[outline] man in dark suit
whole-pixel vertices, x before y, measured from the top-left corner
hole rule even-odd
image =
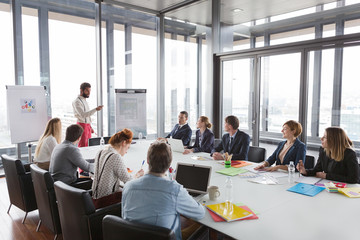
[[[236,116],[230,115],[225,118],[225,123],[224,128],[227,133],[223,135],[222,139],[218,146],[215,147],[212,151],[212,156],[214,160],[224,160],[223,156],[221,152],[227,152],[232,155],[233,153],[232,160],[247,160],[248,151],[249,149],[250,139],[249,135],[242,131],[238,130],[239,124],[239,120]]]
[[[179,113],[178,120],[178,124],[175,125],[173,129],[166,137],[166,138],[170,138],[171,137],[175,139],[181,139],[183,143],[184,146],[188,146],[190,143],[192,132],[191,128],[190,127],[187,122],[188,118],[188,114],[186,111],[182,111]]]

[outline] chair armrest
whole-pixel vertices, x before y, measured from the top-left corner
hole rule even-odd
[[[91,190],[92,188],[92,181],[93,183],[92,179],[88,178],[90,179],[84,181],[78,182],[71,184],[71,186],[72,186],[79,189],[86,190]]]
[[[26,172],[30,172],[30,165],[33,163],[27,163],[29,164],[24,164],[24,167]]]
[[[91,232],[92,239],[102,239],[103,234],[102,233],[102,222],[103,218],[107,215],[115,215],[121,217],[121,203],[117,203],[103,208],[97,209],[94,213],[89,215],[90,230]]]

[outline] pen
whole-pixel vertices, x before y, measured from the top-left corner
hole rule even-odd
[[[145,160],[144,159],[141,166],[141,170],[144,164]]]

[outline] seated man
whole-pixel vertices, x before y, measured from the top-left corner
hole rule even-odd
[[[194,200],[183,186],[175,181],[171,181],[165,178],[165,172],[169,169],[172,159],[172,153],[170,148],[165,142],[154,142],[149,148],[147,155],[147,161],[149,165],[149,173],[138,179],[133,180],[126,183],[123,189],[122,200],[122,217],[127,220],[164,227],[173,230],[176,235],[176,239],[182,239],[181,234],[180,214],[186,217],[197,219],[203,218],[205,213],[203,206]]]
[[[85,161],[80,152],[77,146],[78,142],[79,142],[83,132],[83,128],[79,125],[75,124],[69,126],[66,130],[66,135],[65,139],[62,143],[57,145],[53,150],[51,158],[49,171],[52,175],[54,181],[61,181],[68,184],[72,185],[78,182],[84,181],[84,179],[79,179],[77,176],[77,167],[89,172],[94,172],[94,167],[93,163],[89,163]],[[91,189],[91,183],[90,186]]]
[[[182,111],[179,113],[178,120],[179,124],[176,124],[172,131],[166,136],[166,138],[170,138],[171,137],[175,139],[181,139],[183,143],[184,146],[188,146],[190,143],[192,132],[191,128],[190,127],[187,122],[188,118],[188,114],[186,111]]]
[[[229,154],[233,154],[232,160],[248,160],[248,153],[250,141],[249,135],[242,131],[238,130],[239,124],[239,120],[236,116],[230,115],[225,118],[225,123],[224,128],[227,133],[223,135],[222,139],[218,146],[215,147],[212,151],[212,156],[214,160],[222,160],[224,159],[221,151],[226,152]]]

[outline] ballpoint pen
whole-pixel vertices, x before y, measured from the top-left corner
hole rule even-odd
[[[142,169],[145,162],[145,161],[144,159],[141,166],[141,170]]]

